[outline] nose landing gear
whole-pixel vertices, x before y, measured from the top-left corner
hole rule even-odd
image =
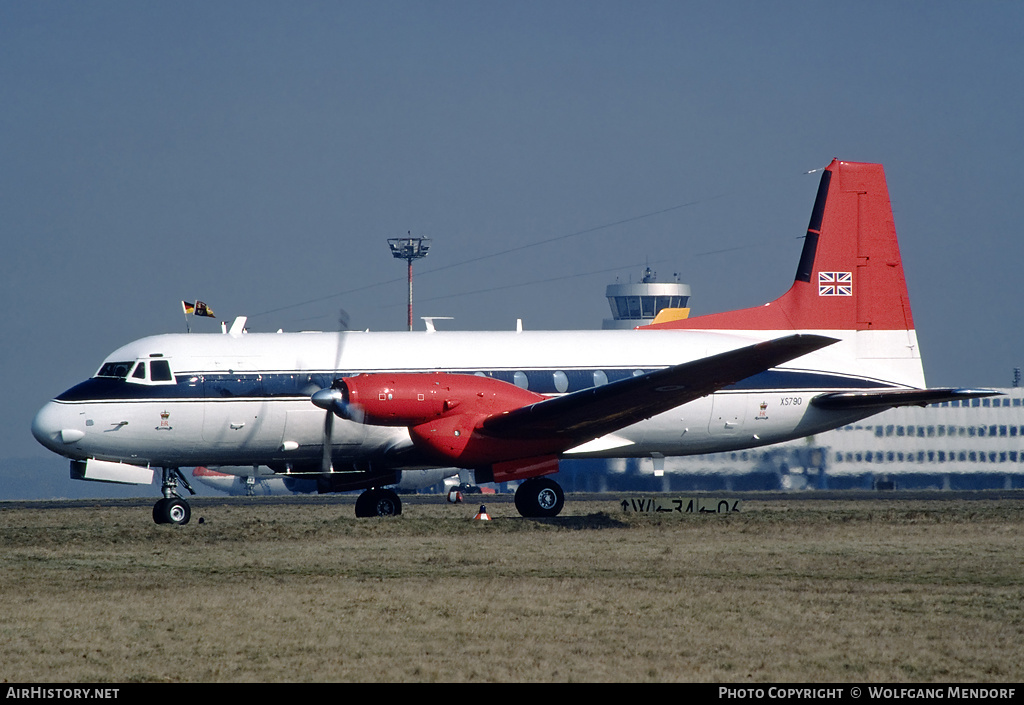
[[[179,481],[194,496],[194,491],[185,478],[177,468],[163,468],[161,492],[165,496],[153,506],[153,519],[156,524],[167,524],[184,525],[190,521],[191,513],[190,505],[178,494],[177,489]]]
[[[173,524],[182,525],[187,524],[190,520],[191,512],[190,505],[183,499],[179,497],[173,498],[164,498],[160,500],[154,505],[153,512],[153,518],[155,523],[160,524]]]

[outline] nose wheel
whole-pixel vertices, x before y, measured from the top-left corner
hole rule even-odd
[[[177,468],[164,468],[163,473],[161,490],[164,497],[153,506],[153,521],[158,524],[168,524],[183,525],[189,522],[191,515],[191,511],[189,503],[178,495],[177,490],[179,480],[191,494],[196,494],[185,478]]]
[[[183,525],[189,522],[191,515],[190,505],[183,499],[179,497],[160,499],[154,506],[153,511],[153,518],[156,524],[170,524]]]

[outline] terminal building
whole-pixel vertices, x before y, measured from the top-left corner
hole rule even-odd
[[[1024,388],[1000,388],[1001,396],[917,407],[901,407],[882,412],[853,424],[800,440],[748,450],[673,458],[665,460],[665,476],[655,478],[652,461],[633,461],[633,467],[620,463],[619,472],[650,477],[646,484],[652,489],[750,489],[779,490],[871,488],[936,489],[999,489],[1024,488]]]

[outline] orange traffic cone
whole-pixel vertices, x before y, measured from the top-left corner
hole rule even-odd
[[[490,521],[491,519],[487,512],[485,505],[481,505],[478,512],[474,518],[475,520]]]

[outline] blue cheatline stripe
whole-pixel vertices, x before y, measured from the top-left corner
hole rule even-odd
[[[354,374],[347,372],[330,373],[326,372],[276,373],[218,373],[195,375],[177,375],[175,384],[149,385],[137,384],[114,378],[92,378],[73,387],[57,397],[57,401],[78,402],[97,400],[115,400],[263,399],[307,397],[319,389],[329,386],[336,377]],[[722,391],[830,390],[896,388],[893,384],[870,379],[818,372],[789,370],[768,370],[726,387]],[[596,373],[612,382],[651,370],[614,369],[606,370],[584,369],[536,369],[518,371],[525,377],[529,390],[543,394],[569,393],[593,387]],[[451,370],[450,372],[465,374],[479,374],[515,384],[517,370]]]

